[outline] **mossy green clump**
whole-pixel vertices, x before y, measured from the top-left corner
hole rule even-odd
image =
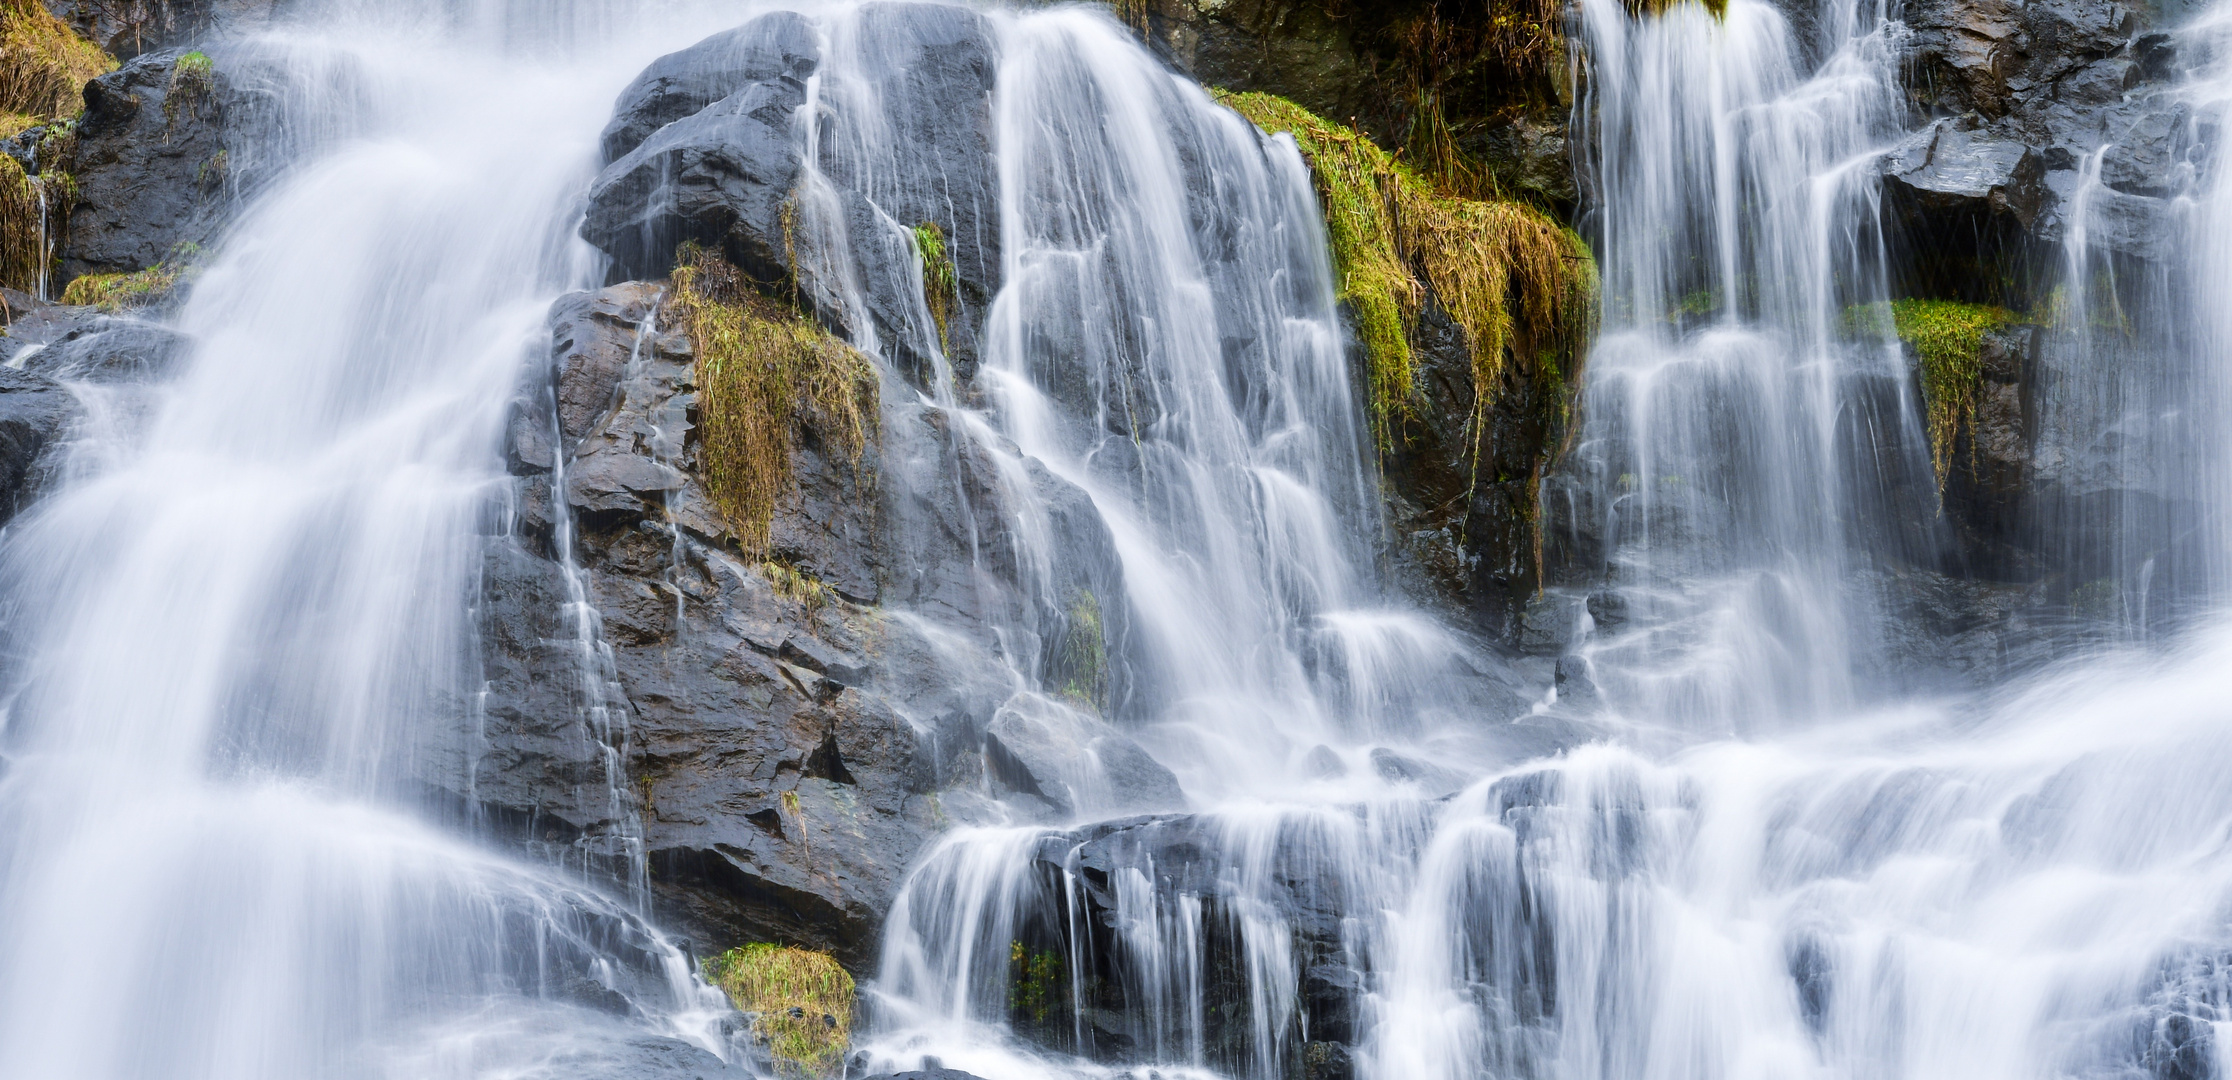
[[[942,228],[935,223],[925,222],[911,230],[921,267],[925,302],[937,328],[941,349],[946,348],[949,323],[957,305],[958,291],[956,271],[946,245]]]
[[[49,119],[74,116],[83,110],[82,86],[89,80],[116,68],[115,61],[91,42],[79,37],[70,27],[52,15],[40,0],[0,0],[0,114],[23,119],[19,131]]]
[[[1078,590],[1067,611],[1065,631],[1057,646],[1054,668],[1054,681],[1060,695],[1096,709],[1105,707],[1108,681],[1105,640],[1100,605],[1090,590]]]
[[[137,272],[83,275],[69,282],[59,300],[66,305],[93,306],[112,314],[128,309],[157,303],[169,298],[177,288],[192,281],[198,274],[201,249],[197,243],[183,242],[173,248],[171,256],[162,262]]]
[[[174,63],[163,103],[166,124],[175,124],[180,115],[197,116],[214,101],[216,88],[214,63],[206,54],[195,51],[181,55]]]
[[[705,961],[703,968],[706,978],[725,992],[734,1006],[750,1018],[753,1030],[781,1074],[802,1079],[840,1076],[850,1039],[856,984],[843,967],[827,954],[771,944],[746,944]]]
[[[1594,315],[1598,281],[1593,256],[1579,236],[1535,207],[1509,200],[1463,198],[1447,193],[1352,129],[1325,121],[1290,101],[1265,94],[1218,92],[1218,99],[1267,132],[1291,134],[1309,162],[1321,199],[1342,302],[1348,306],[1367,357],[1371,413],[1377,442],[1384,451],[1398,447],[1404,426],[1416,417],[1417,386],[1410,336],[1430,294],[1465,332],[1471,352],[1475,407],[1473,452],[1477,461],[1483,418],[1497,395],[1508,362],[1550,366],[1566,381],[1576,375]]]
[[[856,470],[876,426],[878,377],[871,362],[795,309],[758,295],[743,274],[711,250],[687,246],[672,277],[672,307],[695,349],[702,469],[709,492],[741,549],[754,558],[765,553],[776,501],[795,484],[790,458],[802,428],[811,428],[825,444],[845,453]]]
[[[1982,343],[1986,333],[2017,320],[2014,314],[2002,308],[1947,300],[1906,299],[1858,306],[1847,310],[1847,325],[1856,332],[1897,338],[1914,349],[1919,364],[1934,473],[1941,489],[1948,477],[1953,447],[1962,428],[1973,423],[1982,374]]]
[[[1029,949],[1021,940],[1011,941],[1009,981],[1009,1009],[1012,1023],[1045,1030],[1059,1020],[1068,998],[1069,984],[1063,957],[1056,951]]]

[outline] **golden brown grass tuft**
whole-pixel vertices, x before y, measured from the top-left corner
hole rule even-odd
[[[706,977],[725,992],[737,1009],[751,1018],[755,1035],[762,1041],[780,1072],[799,1079],[835,1077],[842,1072],[844,1054],[849,1044],[855,992],[853,978],[831,957],[823,953],[757,942],[733,949],[704,963]]]
[[[795,484],[790,458],[801,427],[811,427],[827,444],[842,450],[856,469],[876,428],[878,376],[867,359],[794,309],[757,294],[745,276],[713,251],[686,245],[672,279],[672,307],[689,334],[695,349],[702,465],[708,489],[743,551],[755,557],[765,553],[775,504]]]
[[[37,0],[0,0],[0,112],[30,118],[32,122],[74,116],[83,110],[82,88],[88,80],[114,69],[116,62],[97,46],[81,38]]]

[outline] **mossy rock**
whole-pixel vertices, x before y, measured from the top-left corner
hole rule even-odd
[[[1515,201],[1467,199],[1448,193],[1355,131],[1316,116],[1287,100],[1268,95],[1219,93],[1218,98],[1267,133],[1291,135],[1310,165],[1321,198],[1341,302],[1348,307],[1366,355],[1370,413],[1381,449],[1393,449],[1416,410],[1417,386],[1412,337],[1430,293],[1465,333],[1473,356],[1476,442],[1481,416],[1493,402],[1506,364],[1550,365],[1568,382],[1578,374],[1587,336],[1594,326],[1597,278],[1593,256],[1579,236],[1537,208]]]
[[[1984,337],[1992,331],[2020,320],[2015,314],[2002,308],[1950,300],[1912,298],[1848,308],[1845,321],[1852,332],[1895,338],[1912,348],[1918,363],[1934,472],[1941,490],[1949,474],[1953,449],[1962,429],[1973,423],[1981,378]]]
[[[877,428],[879,375],[870,361],[794,308],[761,296],[741,272],[710,250],[686,245],[672,277],[672,307],[691,339],[695,355],[702,468],[708,490],[740,548],[754,557],[765,553],[776,502],[795,484],[791,461],[801,427],[811,427],[822,440],[841,449],[856,469]]]

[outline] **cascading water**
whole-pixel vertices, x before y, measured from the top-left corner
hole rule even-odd
[[[93,409],[65,488],[8,531],[0,566],[8,606],[5,737],[0,776],[0,1075],[32,1078],[543,1075],[620,1067],[610,1048],[662,1033],[723,1050],[688,961],[624,904],[554,868],[517,862],[461,835],[420,792],[417,770],[471,759],[458,744],[474,686],[468,606],[484,527],[494,519],[504,404],[554,295],[593,280],[593,252],[568,236],[569,210],[586,180],[604,106],[641,57],[506,51],[507,39],[419,11],[335,9],[237,47],[244,69],[265,72],[283,115],[242,157],[287,165],[226,238],[175,321],[194,344],[144,409]],[[653,1018],[636,1030],[571,1005],[584,984]]]

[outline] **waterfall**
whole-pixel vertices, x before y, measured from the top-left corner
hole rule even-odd
[[[223,241],[175,322],[194,346],[141,409],[108,410],[82,435],[71,482],[8,530],[0,564],[8,620],[0,772],[0,1074],[23,1077],[483,1076],[508,1069],[614,1067],[627,1040],[662,1032],[707,1062],[722,1044],[684,955],[600,885],[508,856],[461,831],[458,810],[427,800],[422,769],[467,761],[460,742],[475,686],[469,605],[485,530],[502,527],[499,446],[505,404],[526,357],[547,351],[546,310],[558,292],[594,283],[595,254],[569,234],[608,101],[644,57],[623,47],[580,60],[404,11],[337,9],[233,48],[285,90],[284,115],[253,156],[286,165]],[[653,1019],[639,1028],[565,1002],[610,999]]]

